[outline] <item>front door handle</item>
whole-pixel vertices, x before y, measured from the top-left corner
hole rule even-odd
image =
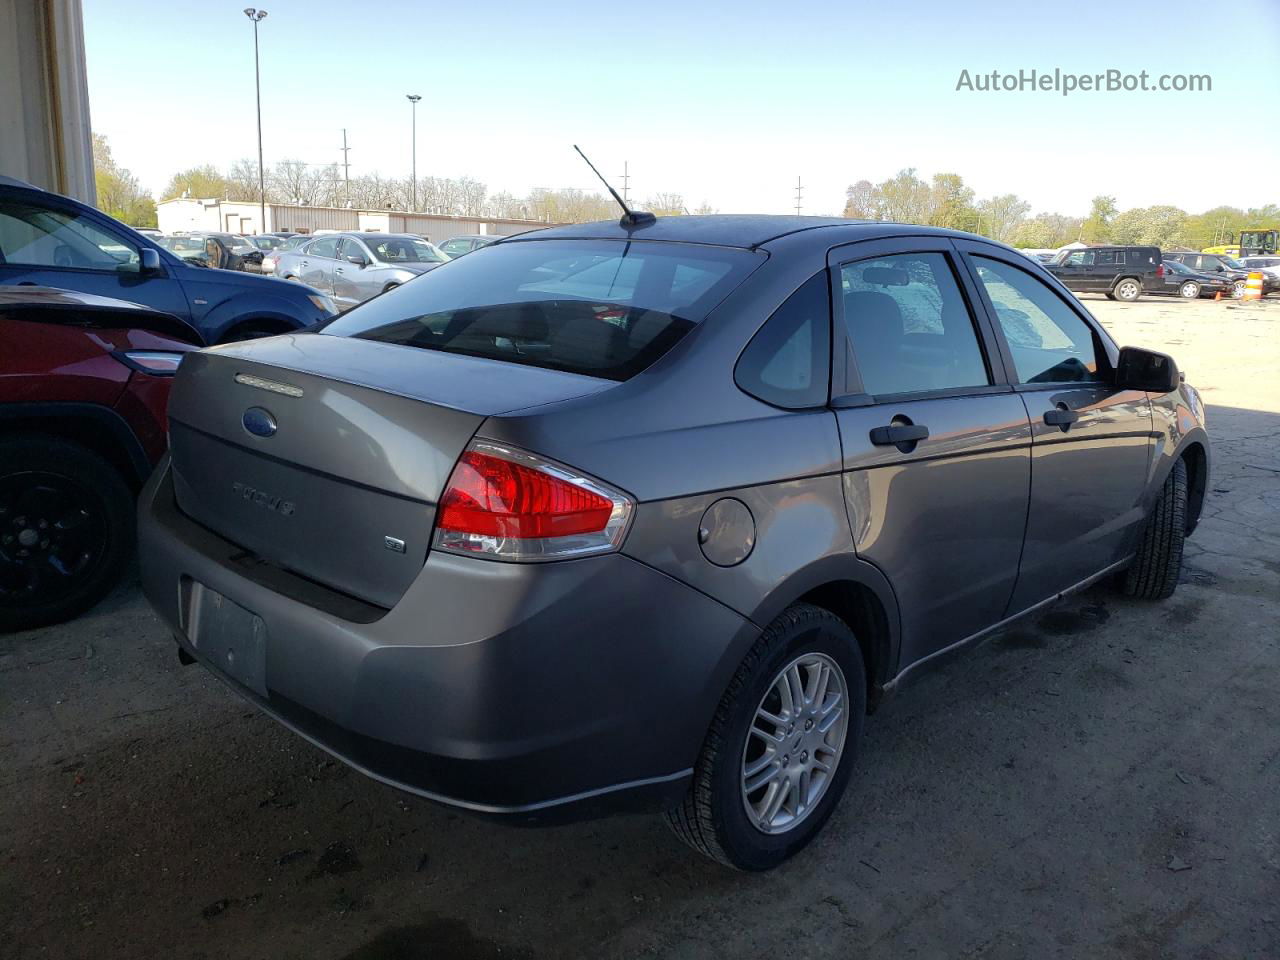
[[[1059,426],[1065,432],[1070,429],[1071,425],[1079,420],[1079,413],[1069,408],[1065,404],[1060,402],[1055,409],[1049,410],[1044,413],[1043,420],[1046,425],[1053,426]]]
[[[928,426],[916,424],[892,424],[873,428],[870,432],[870,439],[872,444],[877,446],[913,444],[925,439],[929,436]]]

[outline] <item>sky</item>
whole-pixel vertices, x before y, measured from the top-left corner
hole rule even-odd
[[[535,186],[600,189],[570,145],[577,143],[619,188],[625,162],[634,200],[676,191],[691,210],[704,202],[721,212],[794,213],[797,177],[805,214],[840,214],[849,183],[882,180],[909,166],[927,179],[937,172],[959,172],[980,197],[1015,192],[1038,212],[1085,213],[1094,194],[1113,194],[1121,208],[1169,203],[1195,213],[1224,203],[1247,208],[1280,201],[1280,127],[1274,123],[1276,83],[1280,78],[1280,0],[1238,0],[1216,12],[1202,2],[1009,2],[814,0],[762,3],[745,0],[651,0],[644,4],[493,0],[453,3],[270,0],[260,28],[265,164],[293,158],[322,165],[339,161],[345,127],[352,173],[409,174],[411,93],[423,96],[417,108],[418,176],[469,177],[520,196]],[[256,155],[253,30],[240,2],[176,0],[139,8],[119,0],[83,0],[93,130],[106,135],[116,160],[158,194],[175,171],[206,163],[221,168]],[[956,89],[961,75],[1065,71],[1211,75],[1212,92],[981,92]]]

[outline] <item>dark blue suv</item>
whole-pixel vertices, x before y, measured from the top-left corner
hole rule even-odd
[[[185,262],[153,241],[90,206],[12,179],[0,176],[0,284],[27,284],[68,289],[139,303],[188,321],[210,345],[304,328],[338,313],[329,297],[312,288],[285,280],[204,267]]]

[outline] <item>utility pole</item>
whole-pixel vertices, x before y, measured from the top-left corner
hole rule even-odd
[[[622,191],[623,202],[630,206],[629,189],[629,173],[628,162],[624,160],[624,171],[622,175],[622,180],[623,184]]]
[[[347,131],[343,127],[343,147],[341,148],[343,155],[343,165],[344,173],[343,177],[344,183],[344,200],[349,204],[350,199],[349,184],[349,147],[347,144]]]
[[[416,212],[417,208],[416,193],[416,106],[421,99],[421,95],[405,95],[411,103],[412,110],[411,131],[412,146],[411,179],[412,211]]]
[[[797,216],[801,214],[802,204],[802,186],[801,179],[798,175],[795,191],[795,208]]]
[[[267,16],[267,11],[253,8],[245,8],[243,12],[253,22],[254,36],[255,62],[255,85],[257,112],[257,125],[260,195],[260,221],[259,232],[265,233],[266,224],[265,215],[265,174],[263,157],[260,85],[258,23]]]

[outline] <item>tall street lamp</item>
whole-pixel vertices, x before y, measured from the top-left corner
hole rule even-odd
[[[260,194],[260,223],[259,232],[265,233],[265,175],[263,159],[260,86],[258,23],[267,16],[267,11],[253,8],[245,8],[243,12],[252,21],[254,30],[255,64],[255,85],[257,108],[257,124]]]
[[[411,139],[412,143],[411,150],[412,155],[411,172],[411,199],[412,210],[416,212],[416,107],[421,95],[405,95],[411,103],[411,112],[412,116],[411,125]]]

